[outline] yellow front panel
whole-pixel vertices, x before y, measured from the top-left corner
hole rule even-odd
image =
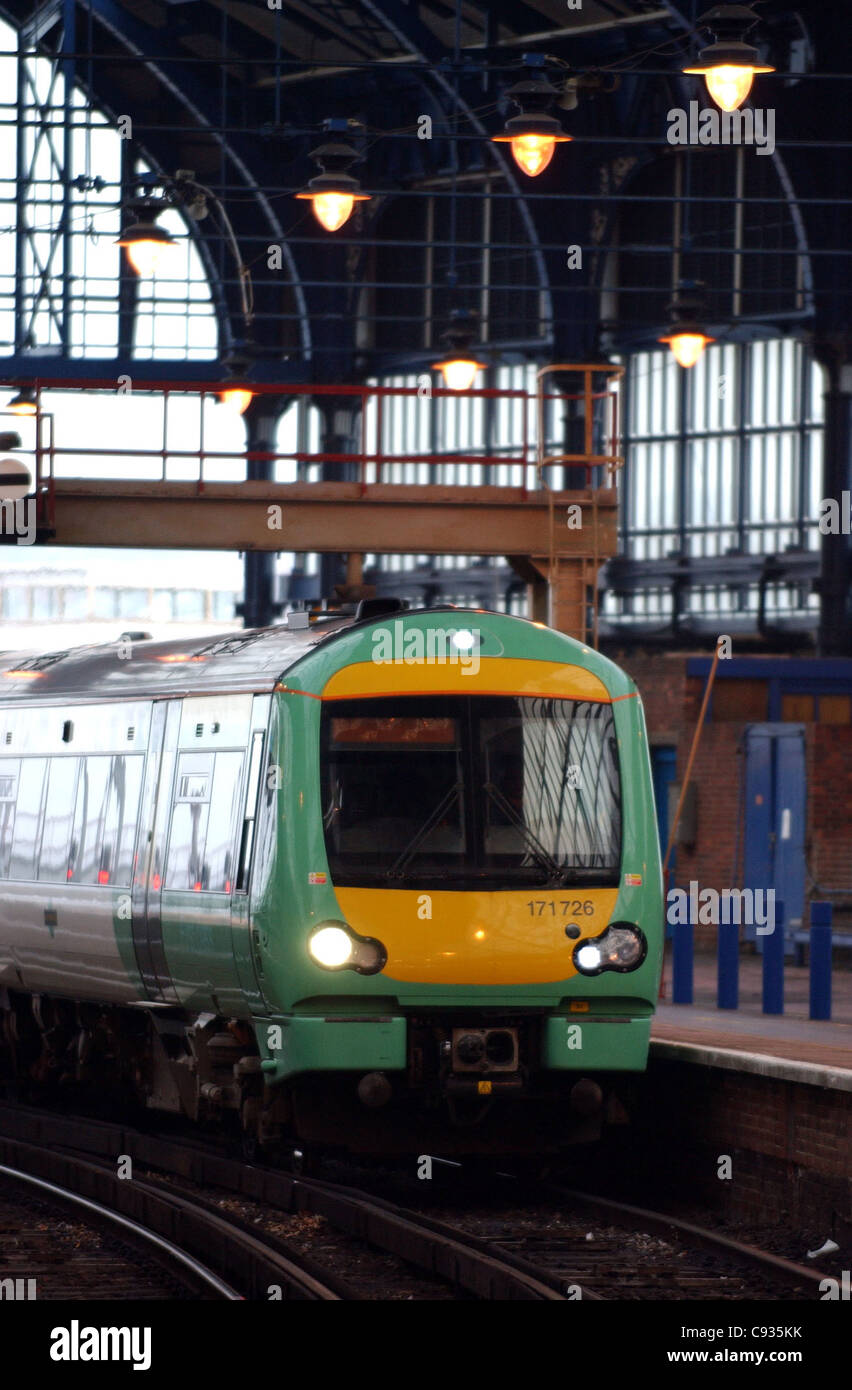
[[[406,664],[362,662],[347,666],[335,673],[327,683],[322,693],[323,699],[343,699],[398,694],[439,694],[540,696],[610,702],[610,696],[604,684],[596,675],[577,665],[510,658],[482,657],[476,674],[464,666],[448,661],[432,663]]]
[[[460,892],[336,887],[336,896],[344,918],[359,935],[377,937],[387,949],[388,959],[383,975],[403,982],[469,985],[514,985],[556,982],[576,975],[571,956],[579,939],[600,934],[611,919],[617,896],[617,889],[566,888],[481,892]],[[573,923],[580,928],[581,937],[568,939],[564,928]]]

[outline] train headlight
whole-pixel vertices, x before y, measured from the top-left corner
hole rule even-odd
[[[329,970],[351,969],[361,974],[376,974],[383,968],[387,960],[387,951],[378,939],[360,937],[344,924],[331,922],[323,924],[314,931],[308,941],[309,954],[316,963]]]
[[[579,943],[575,948],[573,955],[574,964],[579,972],[586,975],[596,975],[608,970],[624,973],[637,969],[643,962],[647,953],[647,943],[643,932],[634,924],[627,922],[617,922],[609,925],[599,937]]]
[[[602,953],[598,945],[593,943],[582,944],[575,952],[574,959],[577,969],[584,973],[595,973],[600,969],[602,962]]]
[[[355,943],[346,931],[336,926],[326,926],[316,931],[309,940],[309,952],[318,964],[331,969],[340,968],[348,964],[352,957]]]

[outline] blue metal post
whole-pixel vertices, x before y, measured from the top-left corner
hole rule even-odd
[[[832,972],[832,903],[813,901],[810,906],[810,937],[809,941],[810,957],[810,1019],[827,1020],[831,1018]]]
[[[784,903],[778,899],[775,903],[775,924],[773,933],[762,936],[763,946],[763,977],[762,1006],[764,1014],[783,1014],[784,1010]]]
[[[730,1009],[738,1009],[739,936],[739,923],[732,922],[725,924],[720,922],[717,931],[717,1003],[719,1008]]]
[[[693,950],[694,924],[689,921],[672,926],[672,1002],[676,1004],[693,1004]]]

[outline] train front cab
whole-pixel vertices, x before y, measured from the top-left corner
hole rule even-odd
[[[350,1147],[410,1147],[412,1129],[446,1150],[450,1134],[466,1147],[508,1148],[588,1137],[600,1119],[611,1078],[644,1070],[660,968],[663,896],[645,722],[635,686],[617,666],[560,634],[514,619],[482,615],[477,636],[481,649],[475,677],[459,663],[379,664],[371,659],[370,630],[353,630],[299,663],[277,693],[277,743],[283,774],[278,813],[288,830],[275,871],[259,864],[255,910],[263,943],[263,990],[282,1026],[257,1032],[267,1081],[283,1085],[300,1135],[322,1143],[345,1130]],[[406,616],[406,626],[437,622],[431,614]]]

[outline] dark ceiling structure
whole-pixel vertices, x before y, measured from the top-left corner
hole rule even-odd
[[[132,138],[122,141],[122,183],[102,195],[124,204],[139,187],[139,160],[158,177],[188,171],[222,201],[253,284],[252,372],[259,381],[354,382],[428,367],[453,312],[475,313],[493,362],[580,361],[653,347],[666,323],[666,306],[681,281],[703,284],[707,332],[732,343],[790,334],[805,338],[828,373],[826,489],[849,487],[850,102],[852,31],[846,5],[822,0],[758,0],[756,41],[775,73],[757,80],[751,104],[773,110],[774,146],[771,152],[669,143],[667,114],[703,96],[703,81],[680,72],[701,45],[702,0],[500,0],[486,4],[430,0],[47,0],[3,0],[2,13],[22,33],[26,50],[47,57],[114,123],[129,117]],[[506,92],[520,78],[525,55],[540,55],[559,94],[555,113],[572,139],[534,181],[518,171],[505,145],[491,141],[514,109]],[[326,139],[327,121],[347,123],[346,139],[360,158],[352,169],[369,195],[339,232],[327,233],[295,195],[317,171],[310,153]],[[249,336],[240,294],[240,275],[219,218],[209,217],[190,226],[212,287],[221,359]],[[76,351],[69,337],[46,358],[29,338],[23,304],[4,372],[9,380],[47,375],[81,381],[104,376],[105,361]],[[824,639],[837,650],[850,642],[848,537],[823,553]],[[136,279],[122,272],[118,353],[106,363],[111,374],[133,363]],[[159,361],[156,376],[209,377],[209,366]],[[58,294],[71,293],[68,255]]]

